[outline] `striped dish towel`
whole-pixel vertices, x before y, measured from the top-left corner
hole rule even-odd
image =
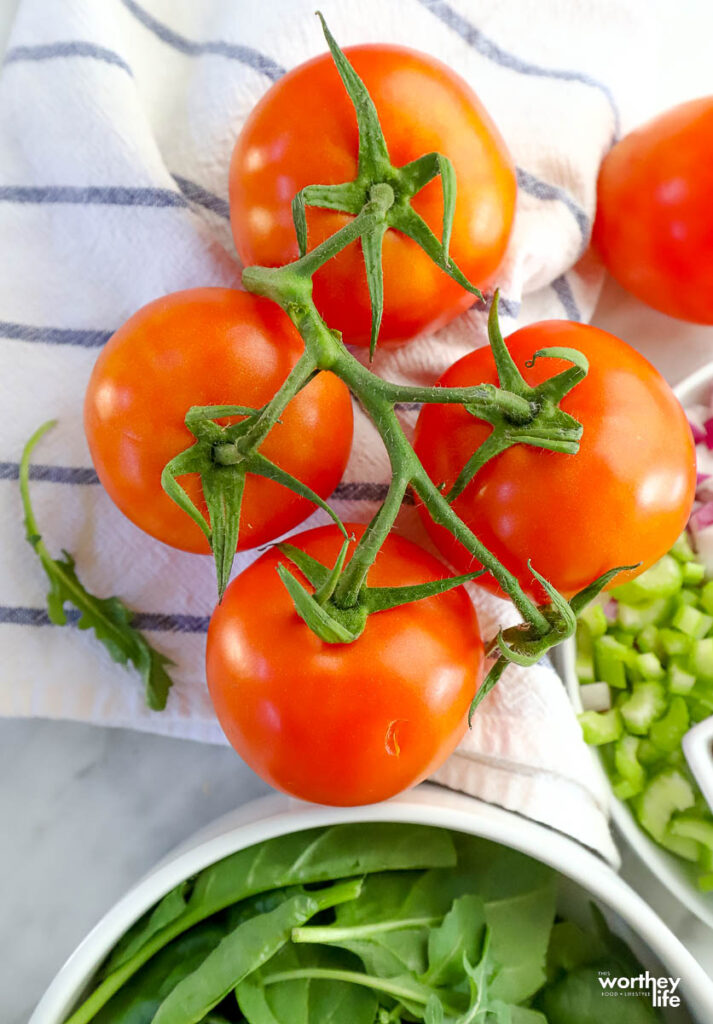
[[[241,1],[141,0],[22,0],[0,80],[0,388],[4,409],[0,439],[0,715],[64,717],[221,743],[204,683],[203,660],[206,627],[216,593],[210,560],[175,552],[144,536],[118,513],[96,482],[80,420],[84,390],[97,352],[111,334],[139,306],[169,291],[206,284],[237,286],[240,278],[228,222],[227,169],[234,138],[257,99],[289,68],[326,48],[308,0]],[[500,276],[505,329],[544,317],[589,318],[600,286],[601,271],[586,252],[594,203],[597,165],[621,127],[628,42],[634,35],[643,49],[648,26],[640,3],[522,0],[513,5],[483,0],[324,1],[323,11],[340,43],[395,41],[439,56],[472,84],[500,127],[517,161],[520,197],[512,246]],[[548,823],[615,858],[606,825],[606,801],[560,683],[548,663],[525,672],[513,668],[476,718],[475,728],[439,775],[440,780]],[[71,550],[86,586],[100,594],[119,593],[137,613],[137,623],[177,665],[167,711],[147,711],[136,678],[112,662],[91,635],[47,625],[44,577],[23,537],[16,473],[23,443],[38,424],[52,416],[60,423],[39,448],[32,488],[39,522],[51,551]],[[429,384],[449,363],[484,342],[484,313],[476,308],[438,334],[377,358],[377,370],[398,380]],[[389,470],[372,426],[358,418],[353,457],[333,502],[344,519],[367,520],[384,493]],[[479,595],[475,598],[486,634],[514,617],[505,603]],[[413,510],[405,509],[403,527],[415,531]],[[253,556],[240,556],[237,570]]]

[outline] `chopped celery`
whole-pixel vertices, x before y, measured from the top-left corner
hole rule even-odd
[[[666,708],[666,696],[663,686],[658,682],[650,680],[634,684],[633,690],[630,696],[620,704],[619,709],[627,729],[635,735],[646,735],[653,722],[662,715]]]
[[[698,680],[708,683],[713,683],[713,638],[697,639],[693,644],[690,652],[688,662],[691,672],[695,675]]]
[[[713,873],[707,873],[699,876],[698,879],[698,886],[701,891],[705,893],[713,891]]]
[[[604,636],[594,641],[594,656],[595,676],[597,680],[606,682],[611,686],[623,690],[626,686],[625,663],[631,660],[631,653],[630,649],[621,644],[610,636]]]
[[[615,797],[620,800],[629,800],[641,793],[644,787],[644,779],[639,782],[629,779],[612,779],[612,790]]]
[[[683,588],[678,593],[675,598],[677,605],[687,605],[693,607],[697,607],[699,599],[697,592],[689,588]]]
[[[713,615],[713,580],[712,580],[704,585],[700,592],[699,602],[704,611]]]
[[[670,552],[670,554],[680,562],[686,562],[695,560],[696,556],[691,546],[687,531],[684,530],[674,544]]]
[[[713,617],[707,615],[690,605],[684,604],[679,606],[672,619],[672,626],[691,637],[698,639],[703,638],[713,624]]]
[[[624,735],[616,743],[614,756],[616,768],[622,779],[643,786],[646,776],[644,769],[638,759],[639,739],[631,735]]]
[[[671,598],[661,598],[636,607],[620,602],[617,609],[617,622],[623,629],[637,632],[647,625],[661,625],[668,619],[671,613],[673,603]]]
[[[656,746],[649,740],[645,738],[639,741],[639,745],[637,753],[641,764],[648,768],[658,765],[665,759],[666,753]]]
[[[638,605],[656,599],[670,596],[678,592],[682,585],[682,570],[680,565],[672,555],[666,554],[647,570],[634,579],[614,589],[612,594],[617,600],[626,604]]]
[[[634,664],[643,679],[650,680],[660,679],[664,677],[665,673],[660,661],[658,657],[651,651],[635,655]]]
[[[595,682],[594,665],[592,657],[584,654],[578,651],[575,666],[576,675],[580,684],[588,684]]]
[[[682,577],[684,585],[691,584],[698,584],[703,581],[705,574],[705,568],[700,562],[689,561],[682,565]]]
[[[690,693],[696,681],[696,677],[685,668],[677,661],[672,659],[669,663],[668,668],[668,689],[672,694],[681,695],[686,695]]]
[[[586,711],[579,715],[578,719],[582,729],[584,739],[587,744],[597,746],[618,740],[623,735],[623,729],[621,717],[617,709],[612,709],[606,712]]]
[[[599,604],[592,604],[585,608],[581,614],[580,619],[587,627],[592,637],[595,638],[602,636],[607,632],[608,622],[603,607]]]
[[[674,836],[696,841],[709,851],[713,851],[713,821],[707,820],[700,817],[688,815],[681,815],[673,818],[669,826],[669,832]]]
[[[615,628],[609,634],[620,643],[628,648],[632,648],[635,646],[636,638],[634,634],[624,629]]]
[[[694,804],[695,798],[692,787],[683,774],[674,770],[667,770],[659,774],[650,781],[635,803],[635,808],[639,822],[652,837],[660,842],[665,838],[666,829],[674,813],[687,810]]]
[[[594,711],[601,712],[611,710],[611,692],[607,683],[597,681],[580,686],[580,694],[584,711]]]
[[[658,635],[659,645],[665,655],[669,656],[684,655],[688,653],[692,644],[692,639],[684,633],[674,629],[664,627],[659,630]]]
[[[649,733],[649,738],[654,745],[663,751],[671,752],[679,748],[682,740],[690,725],[689,713],[686,702],[682,696],[674,696],[665,715],[657,721],[652,724]]]
[[[639,651],[646,653],[652,653],[658,656],[664,653],[661,642],[658,628],[652,624],[648,624],[636,635],[635,644]]]

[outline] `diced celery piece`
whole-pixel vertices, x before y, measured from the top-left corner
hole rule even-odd
[[[649,738],[654,745],[667,752],[675,751],[680,747],[683,736],[688,730],[690,723],[688,708],[686,702],[682,696],[674,696],[665,715],[650,726]]]
[[[673,659],[669,662],[668,669],[668,689],[673,694],[685,696],[691,692],[696,681],[696,677],[684,667],[679,661]]]
[[[657,627],[653,625],[647,625],[636,635],[636,645],[639,651],[646,653],[651,653],[658,655],[663,652],[659,637],[659,631]]]
[[[713,873],[707,873],[699,876],[697,881],[700,891],[707,893],[713,891]]]
[[[713,579],[705,584],[699,593],[699,602],[704,611],[713,615]]]
[[[623,645],[629,648],[633,648],[635,644],[635,636],[633,633],[623,629],[614,628],[609,634],[611,636]]]
[[[594,682],[595,677],[593,660],[591,656],[578,651],[576,656],[575,669],[578,680],[581,684],[585,684]]]
[[[596,638],[602,636],[607,632],[608,622],[603,608],[600,604],[596,603],[588,606],[584,609],[580,616],[580,620],[587,626],[592,637]]]
[[[631,735],[624,735],[616,742],[614,754],[616,768],[621,778],[639,786],[639,788],[643,787],[646,777],[645,771],[638,759],[638,749],[641,741],[636,737]]]
[[[597,639],[594,644],[594,656],[595,676],[597,680],[607,682],[610,686],[620,689],[625,689],[627,684],[625,669],[625,663],[631,659],[631,650],[620,643],[610,636],[604,636]]]
[[[693,840],[699,843],[709,851],[713,851],[713,822],[694,815],[681,815],[673,818],[669,826],[669,832],[674,836]]]
[[[617,622],[622,629],[637,632],[649,624],[660,625],[667,621],[672,611],[673,602],[671,598],[661,598],[636,607],[620,602],[617,609]]]
[[[687,562],[695,559],[695,554],[691,546],[687,531],[685,529],[679,536],[669,553],[680,562]]]
[[[697,592],[689,588],[682,588],[675,597],[675,601],[678,606],[687,605],[685,606],[697,607],[699,602],[699,597]]]
[[[634,684],[632,694],[620,705],[619,709],[627,729],[635,735],[646,735],[651,725],[666,709],[667,702],[664,687],[657,681],[645,681]]]
[[[692,723],[697,723],[704,720],[713,714],[713,706],[710,701],[696,698],[689,699],[689,710]]]
[[[623,801],[629,800],[638,795],[642,792],[644,785],[644,780],[637,782],[627,779],[612,780],[612,790],[616,798]]]
[[[699,857],[699,867],[705,872],[713,872],[713,849],[702,845]]]
[[[584,739],[587,744],[597,746],[618,740],[623,735],[623,728],[620,713],[615,709],[605,712],[588,711],[581,713],[578,717],[582,730]]]
[[[697,639],[693,644],[689,654],[688,663],[691,672],[696,676],[697,680],[707,683],[713,683],[713,638]]]
[[[640,741],[638,752],[638,757],[641,764],[647,768],[651,768],[658,765],[660,766],[667,754],[658,748],[649,740],[645,738]]]
[[[665,673],[660,661],[654,653],[649,652],[636,655],[634,663],[636,668],[641,674],[642,678],[649,680],[660,679],[664,677]]]
[[[675,613],[672,620],[672,626],[691,637],[695,639],[703,638],[713,624],[713,617],[707,615],[690,605],[681,604]]]
[[[680,565],[672,555],[666,554],[647,570],[634,579],[612,590],[612,596],[623,603],[638,605],[656,598],[668,597],[678,592],[682,585],[682,571]]]
[[[659,642],[663,652],[669,656],[683,655],[687,654],[690,649],[692,642],[692,638],[677,630],[669,628],[661,628],[658,633]]]
[[[582,702],[582,706],[585,711],[590,710],[600,712],[611,710],[611,690],[607,683],[596,681],[591,683],[585,684],[580,686],[580,697]]]
[[[705,568],[700,562],[690,561],[682,564],[682,576],[684,585],[700,584],[703,580],[705,575]]]
[[[674,813],[688,810],[694,803],[695,799],[692,787],[682,773],[674,770],[666,770],[653,778],[636,801],[635,808],[638,820],[644,829],[655,839],[660,842],[666,838],[666,829]]]
[[[670,852],[681,858],[694,863],[699,862],[701,846],[693,840],[672,836],[667,828],[662,837],[657,840],[662,846]]]

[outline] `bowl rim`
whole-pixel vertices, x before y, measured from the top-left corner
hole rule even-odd
[[[31,1016],[29,1024],[62,1024],[96,969],[127,928],[174,886],[222,857],[272,837],[315,827],[350,822],[393,821],[428,825],[476,835],[513,848],[548,864],[580,886],[628,925],[675,979],[679,977],[688,1008],[703,1021],[713,1019],[713,981],[650,907],[606,862],[571,838],[497,806],[428,783],[383,803],[359,807],[336,808],[307,804],[281,796],[268,796],[250,802],[221,818],[167,857],[113,905],[84,939],[57,974]]]
[[[593,759],[610,795],[610,807],[611,817],[617,831],[631,849],[675,898],[708,927],[713,928],[713,896],[701,893],[695,886],[685,865],[682,861],[659,846],[647,836],[626,804],[615,797],[596,748],[590,748]],[[713,384],[713,363],[709,363],[682,379],[672,390],[683,407],[695,403],[704,388],[709,390]],[[563,681],[576,712],[582,711],[578,680],[575,672],[576,657],[576,643],[574,637],[563,644],[557,656]]]

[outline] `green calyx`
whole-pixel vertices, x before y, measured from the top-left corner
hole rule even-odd
[[[382,242],[387,229],[395,228],[415,241],[446,274],[475,296],[482,299],[479,289],[470,283],[449,255],[449,246],[455,210],[456,180],[454,169],[448,158],[438,153],[430,153],[400,168],[393,167],[375,106],[365,86],[332,36],[322,15],[318,12],[326,40],[340,76],[355,110],[359,133],[358,169],[356,180],[333,185],[312,185],[303,189],[293,200],[293,217],[301,258],[307,253],[306,206],[313,206],[359,215],[370,202],[381,203],[384,215],[360,235],[372,310],[370,353],[373,358],[383,314]],[[441,178],[444,208],[442,233],[440,241],[411,205],[411,198],[436,176]]]
[[[351,538],[346,538],[333,568],[329,568],[300,549],[288,543],[278,545],[279,549],[310,583],[314,592],[309,591],[283,562],[278,565],[277,570],[293,601],[297,612],[310,629],[326,643],[351,643],[363,633],[369,615],[444,593],[482,575],[483,570],[476,572],[414,585],[395,587],[370,587],[363,583],[353,602],[347,606],[338,604],[334,594],[340,578]]]

